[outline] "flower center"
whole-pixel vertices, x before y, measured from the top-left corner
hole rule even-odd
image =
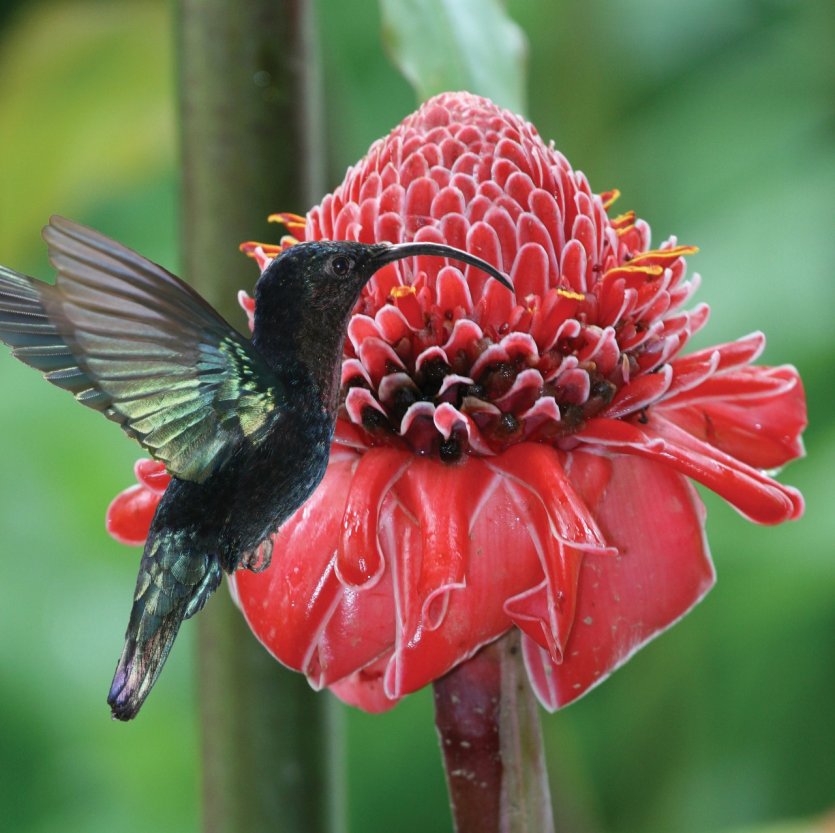
[[[587,292],[556,286],[507,304],[498,317],[490,306],[492,286],[487,288],[482,301],[470,309],[454,305],[445,294],[443,280],[437,276],[432,288],[426,275],[419,275],[414,285],[398,284],[390,289],[383,305],[354,315],[349,330],[350,341],[343,366],[341,417],[363,428],[371,445],[394,444],[452,463],[466,453],[493,455],[518,442],[540,441],[563,445],[594,416],[605,415],[621,390],[642,375],[659,372],[690,335],[694,322],[688,313],[669,314],[689,293],[686,284],[677,286],[685,271],[682,256],[694,249],[674,246],[630,256],[624,264],[610,257]],[[643,415],[650,402],[638,400],[619,409],[617,417]]]

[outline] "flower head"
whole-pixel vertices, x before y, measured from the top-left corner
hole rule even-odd
[[[368,282],[349,325],[342,371],[343,396],[328,473],[314,495],[276,534],[274,563],[262,576],[238,571],[232,583],[253,632],[277,658],[362,708],[380,711],[439,676],[514,625],[522,630],[529,674],[544,705],[556,709],[583,694],[699,600],[713,584],[713,570],[704,536],[704,510],[688,478],[703,483],[756,523],[776,523],[800,516],[803,498],[765,473],[802,454],[799,436],[806,422],[803,391],[795,368],[752,366],[765,344],[761,333],[682,356],[682,349],[709,316],[705,304],[684,310],[699,281],[686,279],[685,257],[696,251],[671,239],[653,249],[648,225],[631,212],[609,217],[617,191],[595,194],[585,179],[523,119],[469,94],[444,94],[428,102],[372,148],[338,187],[304,218],[278,214],[293,235],[277,247],[246,244],[261,266],[295,239],[445,242],[485,259],[511,276],[513,295],[474,268],[423,256],[387,266]],[[131,491],[112,508],[113,528],[145,506]]]

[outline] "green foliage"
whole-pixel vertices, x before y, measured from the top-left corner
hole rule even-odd
[[[812,825],[781,820],[817,817],[835,802],[833,691],[835,687],[835,516],[830,507],[835,453],[831,372],[835,357],[829,317],[833,308],[831,199],[835,159],[831,149],[831,71],[826,47],[828,4],[711,0],[691,5],[644,0],[603,4],[513,0],[509,9],[530,40],[529,115],[599,190],[618,186],[624,204],[652,222],[657,242],[674,232],[703,250],[692,262],[705,278],[699,297],[715,309],[701,343],[717,343],[761,327],[770,337],[766,361],[798,364],[810,398],[809,456],[782,475],[805,492],[809,505],[803,521],[773,529],[751,526],[711,496],[708,530],[719,576],[718,586],[698,609],[577,705],[544,721],[557,813],[569,833],[776,833],[813,830]],[[188,623],[154,695],[137,724],[111,723],[104,699],[122,639],[139,552],[119,546],[104,534],[102,517],[109,498],[130,482],[137,449],[121,432],[4,355],[0,355],[0,725],[0,826],[12,833],[191,831],[198,829],[198,764]],[[176,270],[176,171],[169,8],[162,0],[116,3],[69,0],[60,4],[24,3],[0,35],[0,262],[43,276],[49,275],[37,229],[55,211],[89,223]],[[383,717],[349,714],[351,829],[356,833],[413,833],[449,829],[429,692],[422,692]],[[414,94],[383,53],[377,6],[323,0],[320,10],[328,101],[331,187],[368,146],[414,108]],[[479,11],[470,16],[475,34],[489,14]]]
[[[507,16],[501,0],[381,0],[383,20],[383,38],[395,63],[415,89],[420,100],[424,100],[438,93],[451,90],[467,90],[487,97],[517,113],[525,110],[525,39],[519,27]]]

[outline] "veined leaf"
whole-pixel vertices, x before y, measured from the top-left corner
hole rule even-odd
[[[443,91],[465,90],[491,98],[495,102],[516,112],[523,112],[525,108],[525,75],[527,44],[521,29],[508,17],[501,0],[381,0],[383,23],[383,40],[395,64],[414,87],[421,101]]]

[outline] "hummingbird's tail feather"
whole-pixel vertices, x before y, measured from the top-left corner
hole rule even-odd
[[[175,554],[165,546],[164,535],[149,541],[140,568],[133,607],[122,653],[115,672],[108,699],[114,718],[125,721],[135,717],[160,674],[183,620],[192,616],[199,611],[220,583],[222,576],[220,563],[216,556]]]
[[[115,719],[125,721],[133,719],[136,715],[160,673],[180,627],[181,619],[170,619],[159,628],[152,638],[140,645],[131,637],[126,638],[125,645],[117,666],[108,697],[108,701]]]

